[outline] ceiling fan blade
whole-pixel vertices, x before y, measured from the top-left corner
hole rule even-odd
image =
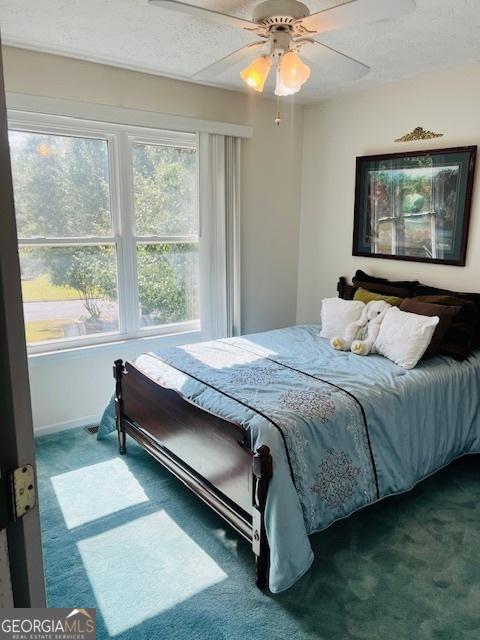
[[[415,0],[350,0],[345,3],[316,13],[301,19],[296,24],[299,33],[322,33],[370,22],[394,18],[409,13],[415,9]]]
[[[219,75],[228,69],[234,66],[255,52],[260,52],[259,50],[266,47],[267,42],[260,41],[248,45],[237,50],[214,63],[202,69],[194,74],[191,78],[196,79],[210,79],[214,76]]]
[[[317,66],[327,69],[329,74],[334,74],[341,77],[346,80],[356,80],[366,75],[371,70],[368,66],[317,41],[313,40],[306,40],[300,51],[301,57]],[[296,41],[299,45],[302,40]]]
[[[168,9],[174,11],[196,17],[208,19],[224,25],[252,30],[258,28],[257,24],[248,20],[239,17],[233,16],[186,3],[175,0],[148,0],[150,4]]]

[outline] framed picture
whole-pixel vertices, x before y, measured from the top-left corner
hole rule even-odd
[[[353,255],[360,256],[427,262],[461,266],[465,265],[472,194],[477,146],[359,157],[356,166],[356,183],[354,221]]]

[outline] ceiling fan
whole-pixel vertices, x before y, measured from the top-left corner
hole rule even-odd
[[[262,92],[271,68],[275,67],[276,79],[275,94],[280,97],[297,93],[310,76],[310,69],[300,58],[299,53],[314,65],[329,69],[348,80],[357,79],[369,72],[368,66],[313,39],[315,35],[368,22],[394,18],[413,11],[415,7],[415,0],[348,0],[340,4],[338,0],[323,0],[324,9],[311,15],[306,5],[296,0],[266,0],[255,7],[251,21],[176,0],[149,0],[150,4],[196,17],[203,17],[228,26],[238,27],[258,36],[260,40],[243,47],[191,76],[194,79],[205,79],[222,73],[242,60],[247,59],[255,52],[260,54],[240,74],[245,83],[258,92]]]

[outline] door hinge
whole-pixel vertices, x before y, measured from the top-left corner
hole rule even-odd
[[[9,477],[11,516],[14,521],[22,517],[36,506],[36,490],[34,469],[32,465],[28,464],[20,467],[10,472]]]

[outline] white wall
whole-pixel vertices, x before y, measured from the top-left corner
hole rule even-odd
[[[273,122],[276,106],[274,101],[233,91],[228,91],[53,55],[6,47],[4,51],[5,82],[7,91],[138,109],[253,126],[253,137],[242,141],[241,203],[242,227],[242,326],[245,333],[294,324],[296,313],[301,148],[303,108],[290,105],[284,109],[282,126],[278,129]],[[30,372],[34,420],[37,429],[45,430],[54,425],[74,425],[95,421],[112,389],[111,366],[114,357],[133,357],[145,349],[144,343],[131,344],[89,352],[76,352],[70,357],[31,358]],[[148,349],[161,348],[159,341]]]
[[[458,290],[480,291],[480,237],[479,162],[474,190],[467,259],[465,268],[390,260],[352,257],[355,164],[355,156],[423,149],[480,144],[480,66],[469,66],[438,74],[425,76],[309,106],[304,110],[303,161],[299,261],[297,322],[318,322],[321,297],[334,295],[338,277],[342,275],[350,278],[358,267],[372,274],[399,279],[418,279],[426,283]],[[417,126],[446,134],[441,138],[425,142],[397,143],[392,141]]]
[[[115,344],[96,347],[75,349],[43,356],[37,355],[29,356],[29,367],[34,429],[37,435],[43,435],[60,430],[95,424],[99,420],[108,400],[113,392],[113,379],[112,366],[115,359],[132,360],[144,351],[155,351],[161,348],[200,340],[199,334],[191,333],[186,337],[181,335],[160,339],[148,339],[122,342]]]

